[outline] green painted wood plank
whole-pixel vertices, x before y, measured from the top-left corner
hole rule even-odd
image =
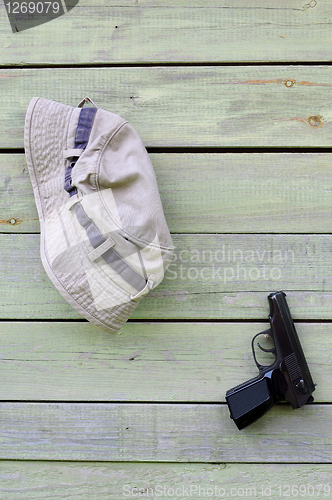
[[[1,232],[13,232],[17,231],[21,228],[26,232],[39,232],[40,226],[27,166],[24,155],[10,154],[0,155],[0,229]]]
[[[101,107],[123,116],[136,128],[146,146],[171,147],[203,146],[212,147],[248,146],[277,147],[331,147],[332,114],[330,107],[330,98],[332,83],[332,72],[328,66],[235,66],[170,67],[73,68],[63,69],[31,69],[1,70],[0,75],[2,98],[0,114],[0,148],[22,148],[24,118],[28,104],[33,96],[37,95],[75,106],[85,95],[89,96]]]
[[[176,233],[265,233],[331,233],[330,215],[332,204],[332,155],[328,153],[290,153],[214,154],[150,154],[156,174],[160,193],[170,231]],[[2,232],[39,232],[39,221],[24,155],[14,154],[0,155],[0,227]]]
[[[244,319],[265,317],[266,297],[271,291],[282,289],[289,294],[295,319],[332,319],[331,295],[332,283],[332,235],[265,235],[253,234],[195,235],[173,235],[176,252],[162,283],[141,302],[132,317],[136,319]],[[40,235],[30,234],[1,234],[0,239],[1,254],[0,267],[0,318],[5,319],[75,319],[80,317],[62,298],[50,281],[42,266],[39,253]]]
[[[251,339],[257,333],[269,327],[268,321],[264,323],[127,323],[117,335],[111,335],[87,323],[0,322],[0,349],[1,353],[0,376],[2,383],[0,387],[0,400],[59,401],[79,401],[224,402],[227,390],[255,376],[258,372],[251,351]],[[296,323],[297,331],[314,381],[317,385],[314,395],[316,402],[332,402],[332,382],[330,349],[332,330],[332,325],[328,323]],[[275,358],[271,356],[259,357],[260,362],[269,365]],[[268,317],[268,304],[262,320]]]
[[[180,1],[164,2],[154,0],[96,1],[80,0],[79,4],[69,13],[51,22],[17,34],[12,33],[2,2],[0,6],[0,29],[1,39],[0,64],[68,64],[162,62],[180,62],[307,61],[331,61],[331,46],[330,21],[332,12],[329,0],[310,1],[298,0],[268,4],[263,0],[253,0],[249,6],[246,0],[207,2],[201,0],[193,2]]]
[[[142,462],[151,461],[184,462],[330,463],[332,450],[332,428],[327,424],[332,418],[332,405],[308,405],[296,411],[287,405],[280,405],[274,408],[260,420],[241,432],[237,430],[229,415],[227,405],[203,404],[184,404],[58,403],[10,403],[0,404],[0,458],[18,460],[130,461]]]
[[[11,500],[19,495],[20,500],[49,500],[59,498],[70,500],[104,500],[124,498],[158,498],[165,500],[172,498],[268,498],[275,500],[288,495],[310,498],[331,498],[331,486],[332,472],[330,464],[297,465],[293,464],[201,464],[193,463],[187,464],[177,463],[115,463],[18,461],[1,461],[0,492],[2,500]]]

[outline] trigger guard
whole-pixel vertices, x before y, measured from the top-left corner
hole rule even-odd
[[[265,369],[269,367],[271,365],[267,366],[264,366],[260,364],[257,360],[254,346],[254,342],[256,338],[260,335],[264,335],[267,334],[272,338],[273,338],[272,334],[271,329],[267,330],[259,333],[254,336],[252,340],[252,351],[254,360],[257,367],[260,371]],[[274,347],[270,349],[266,349],[262,347],[259,343],[257,343],[258,347],[264,352],[268,352],[273,354],[276,358],[277,357],[275,345]]]

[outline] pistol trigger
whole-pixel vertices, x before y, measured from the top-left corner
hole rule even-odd
[[[277,348],[273,347],[270,349],[263,348],[258,342],[257,344],[261,351],[274,354],[276,357],[276,349]]]

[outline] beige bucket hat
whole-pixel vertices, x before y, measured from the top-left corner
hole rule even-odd
[[[32,98],[26,114],[24,141],[27,162],[40,221],[41,235],[41,259],[47,274],[59,292],[86,319],[112,332],[117,332],[130,316],[142,298],[162,281],[165,271],[171,260],[174,248],[164,215],[153,168],[146,150],[138,134],[126,120],[115,114],[96,107],[90,99],[86,97],[76,108],[42,98]],[[83,107],[88,100],[94,105]]]

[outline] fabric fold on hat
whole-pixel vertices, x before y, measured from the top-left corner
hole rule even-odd
[[[154,171],[148,154],[138,134],[126,120],[115,114],[97,107],[82,107],[83,100],[77,108],[46,99],[36,97],[31,100],[26,115],[24,137],[25,152],[40,222],[41,236],[40,252],[43,265],[53,284],[62,295],[83,317],[111,332],[117,332],[131,315],[142,298],[162,281],[165,272],[172,259],[174,248],[164,215]]]

